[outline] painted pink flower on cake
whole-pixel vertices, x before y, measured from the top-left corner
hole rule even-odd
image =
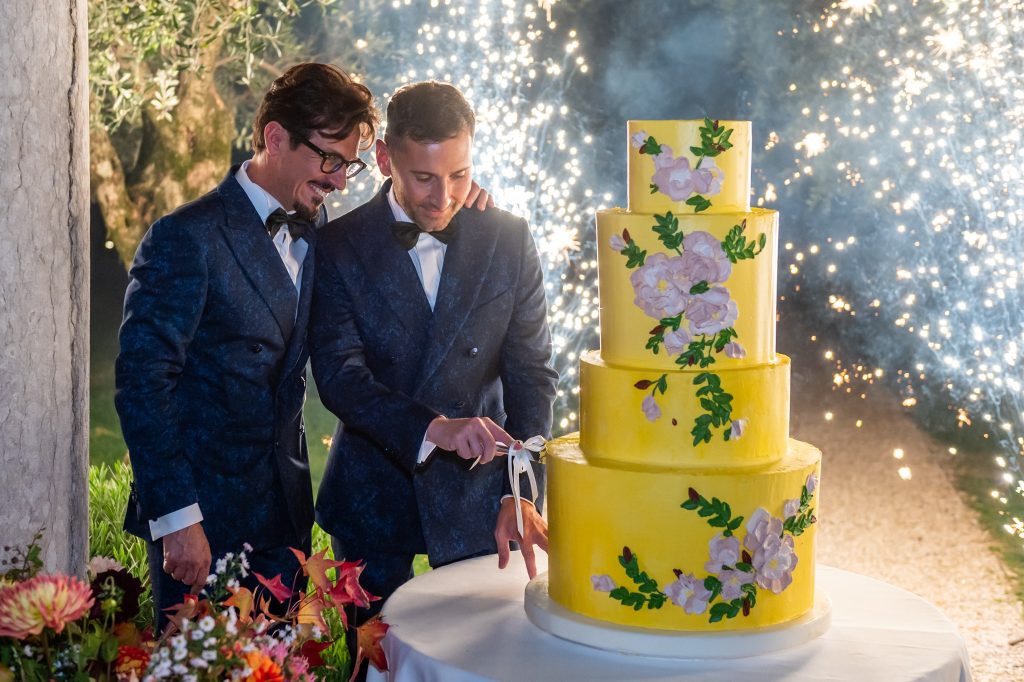
[[[816,475],[813,473],[808,475],[805,486],[809,494],[813,495],[816,490],[818,480]]]
[[[723,600],[730,601],[743,597],[743,585],[753,583],[755,579],[752,573],[735,569],[726,569],[718,572],[718,578],[721,584],[721,596]]]
[[[738,315],[738,308],[735,302],[731,300],[728,289],[716,286],[703,293],[692,296],[689,300],[685,310],[685,315],[690,324],[691,333],[697,335],[714,335],[732,326]]]
[[[620,253],[625,249],[627,245],[621,236],[615,233],[610,239],[610,246],[615,252]]]
[[[681,326],[678,330],[668,332],[664,334],[664,346],[667,352],[672,355],[676,355],[684,351],[692,340],[692,336]]]
[[[703,581],[698,580],[694,575],[679,572],[676,580],[665,587],[664,594],[677,606],[682,607],[687,614],[696,615],[703,614],[706,610],[712,593],[704,587]]]
[[[686,156],[674,157],[671,148],[661,145],[662,153],[654,156],[655,170],[651,183],[674,201],[684,201],[695,195],[714,196],[720,192],[725,173],[709,158],[704,158],[699,165],[692,168],[690,160]]]
[[[733,441],[739,440],[743,435],[746,429],[748,420],[745,418],[741,418],[732,421],[730,425],[730,431],[728,440]]]
[[[648,257],[645,263],[631,274],[630,279],[635,295],[634,303],[655,320],[674,316],[686,309],[690,299],[689,291],[694,283],[687,279],[679,257],[670,258],[664,254],[658,253]]]
[[[591,581],[593,590],[599,592],[608,593],[615,589],[617,586],[612,578],[607,575],[591,575]]]
[[[685,235],[682,244],[683,252],[682,257],[684,271],[691,282],[698,282],[705,281],[710,285],[720,284],[725,282],[731,274],[732,264],[724,250],[719,239],[704,231],[695,231]]]
[[[657,420],[662,416],[662,412],[653,395],[648,395],[643,399],[641,408],[647,420],[653,422]]]
[[[725,345],[724,352],[727,357],[734,359],[742,359],[746,357],[746,352],[743,346],[739,342],[731,341]]]
[[[705,564],[705,570],[712,574],[717,575],[722,572],[724,567],[732,566],[739,562],[741,557],[740,544],[738,538],[733,535],[726,537],[720,534],[709,542],[709,559]]]
[[[639,131],[631,136],[631,144],[633,148],[638,150],[643,148],[649,136],[645,131]]]
[[[764,508],[758,508],[747,523],[747,533],[742,544],[752,553],[752,564],[755,571],[757,585],[778,595],[792,582],[792,573],[798,562],[794,549],[793,536],[783,533],[783,520],[771,516]]]
[[[798,499],[785,500],[783,507],[783,519],[789,519],[795,517],[799,511],[800,503]]]

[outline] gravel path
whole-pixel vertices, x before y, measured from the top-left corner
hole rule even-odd
[[[947,446],[932,439],[913,422],[894,397],[873,386],[868,400],[830,390],[828,369],[810,354],[820,356],[821,348],[812,348],[793,358],[791,435],[816,445],[823,451],[821,512],[817,552],[818,562],[872,576],[916,593],[934,603],[958,627],[968,646],[975,682],[1024,680],[1024,644],[1010,646],[1009,641],[1024,637],[1022,605],[1014,596],[1011,575],[991,549],[991,539],[952,483]],[[911,480],[903,480],[897,472],[903,466],[910,467]],[[906,453],[901,461],[893,457],[897,447]],[[830,421],[823,416],[830,410],[834,416]]]

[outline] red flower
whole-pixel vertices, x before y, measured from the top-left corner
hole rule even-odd
[[[94,601],[89,585],[75,577],[40,575],[0,590],[0,637],[10,637],[20,640],[34,634],[40,634],[46,626],[60,633],[67,623],[77,620],[90,609]]]

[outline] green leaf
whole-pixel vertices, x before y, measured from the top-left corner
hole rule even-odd
[[[658,186],[655,184],[651,183],[650,186],[650,194],[654,194],[658,192],[659,190]]]
[[[704,151],[702,147],[691,146],[689,149],[690,152],[696,156],[704,156]]]
[[[689,293],[693,295],[701,294],[707,292],[710,288],[709,282],[701,280],[703,281],[699,282],[691,287]]]
[[[654,156],[661,154],[661,145],[657,142],[653,136],[648,136],[647,140],[644,143],[640,150],[641,154],[646,154]]]

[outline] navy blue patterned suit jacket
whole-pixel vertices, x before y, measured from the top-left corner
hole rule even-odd
[[[303,265],[300,297],[250,200],[234,177],[236,166],[216,189],[155,222],[141,242],[130,271],[116,370],[116,403],[136,480],[124,523],[127,531],[149,539],[148,521],[197,502],[204,516],[203,527],[214,552],[237,551],[245,541],[257,549],[286,545],[301,547],[313,523],[312,493],[302,416],[308,355],[306,332],[313,289],[315,231]]]
[[[317,269],[310,333],[313,372],[323,403],[340,418],[317,500],[317,523],[339,539],[352,560],[367,552],[400,553],[428,552],[434,565],[496,549],[493,534],[502,493],[509,490],[505,457],[468,471],[470,463],[449,452],[436,451],[421,467],[415,463],[427,425],[439,414],[452,418],[487,415],[516,438],[550,434],[557,375],[550,366],[551,348],[540,260],[526,221],[498,209],[460,211],[456,216],[458,235],[447,247],[435,308],[432,312],[409,254],[399,244],[389,228],[394,219],[386,196],[390,180],[372,200],[324,227],[318,236]],[[543,487],[543,469],[536,467]]]

